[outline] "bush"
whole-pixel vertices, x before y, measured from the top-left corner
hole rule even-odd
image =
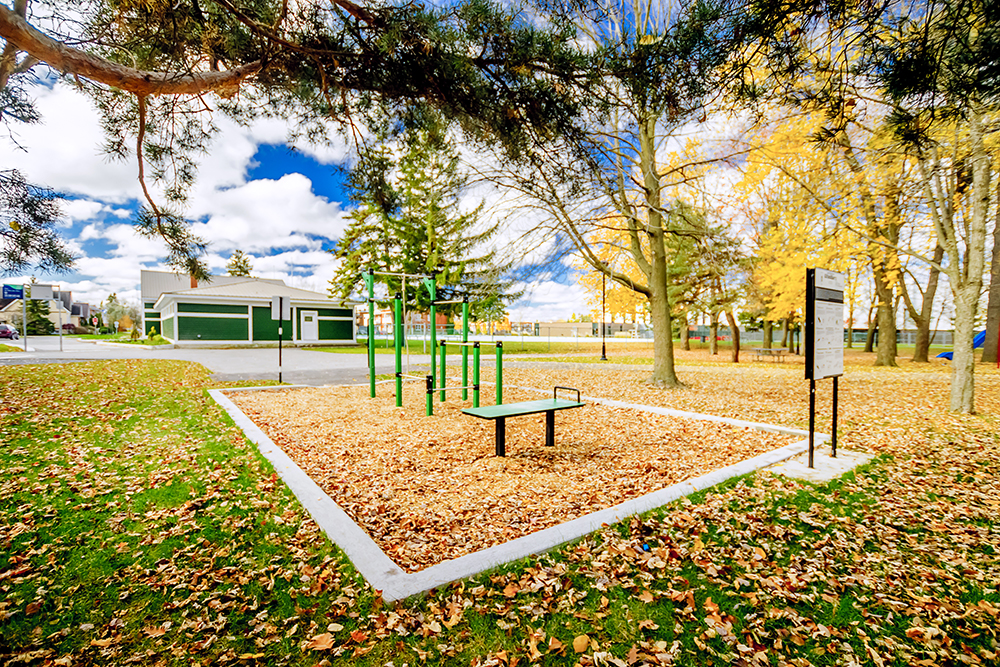
[[[72,329],[74,334],[90,334],[92,331],[91,327],[83,326],[76,326]]]
[[[112,334],[113,332],[112,328],[101,326],[103,327],[100,327],[98,332],[101,336],[102,335]]]

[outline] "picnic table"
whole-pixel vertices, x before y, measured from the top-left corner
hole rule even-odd
[[[765,358],[774,359],[778,361],[783,362],[785,355],[789,352],[789,348],[785,348],[753,348],[754,358],[755,362]]]
[[[467,408],[462,410],[463,414],[485,419],[494,420],[496,424],[496,456],[505,457],[505,418],[534,414],[545,413],[546,417],[545,434],[545,446],[554,446],[554,411],[581,407],[585,405],[580,399],[580,391],[574,388],[564,387],[555,387],[553,391],[553,398],[474,408]],[[576,392],[576,401],[558,399],[557,394],[559,389]]]

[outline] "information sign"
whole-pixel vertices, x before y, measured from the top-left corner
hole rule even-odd
[[[30,298],[33,300],[51,300],[55,299],[52,285],[44,285],[34,284],[30,286]]]
[[[2,299],[23,299],[23,286],[8,285],[4,284],[2,288]]]
[[[271,301],[271,314],[272,320],[278,320],[282,321],[286,320],[290,321],[292,319],[291,310],[291,301],[290,297],[284,297],[274,296]]]
[[[843,274],[823,269],[807,269],[806,326],[806,379],[814,380],[843,376],[844,324],[843,311],[845,282]]]

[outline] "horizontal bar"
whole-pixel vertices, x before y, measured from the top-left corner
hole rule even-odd
[[[463,387],[457,386],[453,386],[439,387],[434,391],[447,391],[459,389],[475,389],[477,385],[469,385]]]
[[[455,299],[453,300],[446,300],[434,301],[435,306],[436,305],[456,303],[462,303],[465,301],[462,299]]]
[[[470,347],[474,347],[480,344],[479,342],[469,342],[453,341],[441,340],[439,344],[443,346],[445,345],[456,346],[463,347],[461,346]]]
[[[375,271],[374,274],[377,275],[381,275],[396,276],[407,277],[426,278],[431,276],[424,274],[413,274],[390,272],[385,272]]]
[[[416,376],[404,374],[402,373],[398,376],[404,379],[417,380],[422,381],[426,381],[426,376]]]

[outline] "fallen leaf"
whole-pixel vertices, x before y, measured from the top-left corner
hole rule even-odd
[[[327,650],[333,647],[334,641],[332,634],[328,633],[324,633],[312,637],[304,648],[312,650]]]
[[[584,634],[576,637],[573,642],[573,648],[576,653],[582,653],[586,651],[590,643],[590,639],[588,635]]]
[[[652,593],[648,590],[644,590],[638,597],[639,600],[644,602],[648,604],[654,602],[654,597]]]

